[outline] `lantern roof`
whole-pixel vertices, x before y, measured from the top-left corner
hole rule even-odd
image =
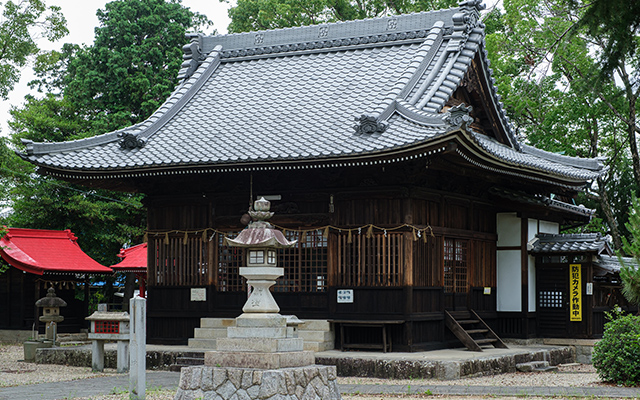
[[[235,239],[225,238],[225,244],[232,247],[254,248],[258,247],[267,248],[289,248],[295,245],[297,241],[289,241],[280,230],[275,229],[267,220],[272,217],[274,213],[269,211],[270,207],[270,202],[264,198],[254,201],[254,208],[248,212],[253,220]]]
[[[46,296],[36,301],[35,305],[42,308],[45,307],[66,307],[67,305],[66,301],[59,297],[57,297],[54,288],[50,287],[47,292]]]

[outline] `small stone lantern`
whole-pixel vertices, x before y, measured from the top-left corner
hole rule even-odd
[[[88,337],[92,342],[92,371],[104,372],[104,345],[106,341],[117,341],[117,373],[123,373],[129,371],[129,352],[130,330],[130,315],[126,312],[118,312],[96,311],[91,316],[84,318],[91,322],[91,328]]]
[[[57,331],[57,323],[63,322],[64,318],[60,313],[60,307],[66,307],[67,303],[62,299],[56,296],[54,288],[50,287],[47,292],[46,296],[35,302],[36,306],[43,309],[43,315],[39,317],[39,321],[46,323],[46,338],[51,340],[55,343]]]
[[[272,295],[269,288],[275,284],[275,280],[284,274],[284,268],[277,266],[277,258],[276,249],[283,248],[289,248],[295,245],[296,241],[288,241],[282,232],[274,228],[267,220],[273,216],[273,212],[269,212],[270,202],[262,197],[254,203],[254,210],[248,211],[253,220],[235,239],[226,238],[226,245],[233,247],[246,248],[246,267],[239,268],[239,274],[247,279],[247,283],[254,289],[242,309],[245,313],[278,313],[280,309]]]

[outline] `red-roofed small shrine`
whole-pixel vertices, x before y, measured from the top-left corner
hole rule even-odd
[[[43,333],[38,309],[35,305],[36,301],[44,296],[49,288],[54,287],[58,296],[68,304],[64,312],[65,321],[58,325],[58,333],[75,333],[88,326],[84,318],[88,315],[89,299],[89,275],[112,275],[113,270],[95,261],[81,250],[76,237],[70,230],[63,231],[15,228],[6,228],[6,233],[0,240],[0,264],[8,264],[9,268],[0,275],[0,297],[3,301],[0,311],[0,329],[7,329],[21,331],[20,335],[29,335],[33,327]]]
[[[146,297],[146,287],[145,287],[147,276],[147,243],[143,243],[127,248],[122,248],[117,256],[123,259],[120,263],[110,266],[115,272],[134,272],[139,283],[139,292],[142,297]]]
[[[49,273],[62,274],[66,273],[81,274],[112,274],[113,270],[98,263],[82,251],[74,234],[69,230],[60,231],[32,229],[8,228],[7,232],[4,237],[0,239],[0,254],[7,263],[23,271],[38,275]]]
[[[142,272],[146,273],[147,267],[147,243],[143,243],[127,248],[123,248],[117,256],[123,259],[117,264],[109,266],[115,271],[120,272],[134,272],[138,273]]]

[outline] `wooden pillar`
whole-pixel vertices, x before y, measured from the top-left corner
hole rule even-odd
[[[521,286],[521,302],[522,306],[521,310],[523,333],[523,338],[527,338],[529,335],[529,321],[528,317],[529,307],[528,301],[529,297],[528,266],[528,253],[527,249],[528,235],[528,218],[524,214],[521,218]]]

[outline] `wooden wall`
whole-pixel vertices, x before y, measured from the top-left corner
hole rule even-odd
[[[445,297],[443,290],[443,244],[445,238],[464,239],[468,244],[468,293],[465,299],[469,306],[491,318],[495,316],[495,266],[496,220],[494,208],[486,201],[470,196],[455,196],[445,192],[410,186],[371,186],[362,187],[279,189],[283,200],[271,202],[275,213],[274,224],[293,230],[308,230],[310,235],[323,233],[312,229],[329,225],[345,230],[333,229],[314,259],[326,265],[326,285],[301,284],[301,274],[286,272],[275,287],[274,295],[284,314],[294,314],[301,318],[352,319],[403,319],[405,323],[393,328],[392,336],[395,349],[414,350],[442,347],[448,339],[443,316]],[[246,298],[245,283],[236,270],[242,263],[242,253],[223,248],[220,236],[204,239],[199,229],[213,228],[233,234],[245,228],[238,222],[249,201],[241,193],[203,193],[196,196],[149,196],[149,342],[185,344],[202,317],[237,317]],[[337,289],[353,288],[356,301],[350,305],[336,303]],[[190,301],[190,288],[206,287],[208,302]],[[300,253],[280,256],[287,268],[303,262]],[[375,229],[370,237],[353,229],[370,224],[389,231]],[[432,227],[432,234],[416,237],[411,227],[423,228]],[[490,295],[482,294],[485,286],[493,289]],[[194,230],[186,236],[179,230]]]
[[[39,299],[46,296],[46,289],[52,284],[46,280],[51,279],[54,284],[56,295],[67,302],[67,307],[61,308],[60,313],[66,319],[58,325],[58,333],[76,333],[89,325],[84,319],[87,315],[84,302],[75,298],[76,290],[70,281],[60,287],[60,282],[64,282],[69,276],[39,276],[24,272],[14,267],[9,267],[7,271],[0,274],[0,323],[0,329],[30,330],[35,327],[40,333],[44,333],[44,324],[37,319],[43,312],[35,306],[35,302]]]

